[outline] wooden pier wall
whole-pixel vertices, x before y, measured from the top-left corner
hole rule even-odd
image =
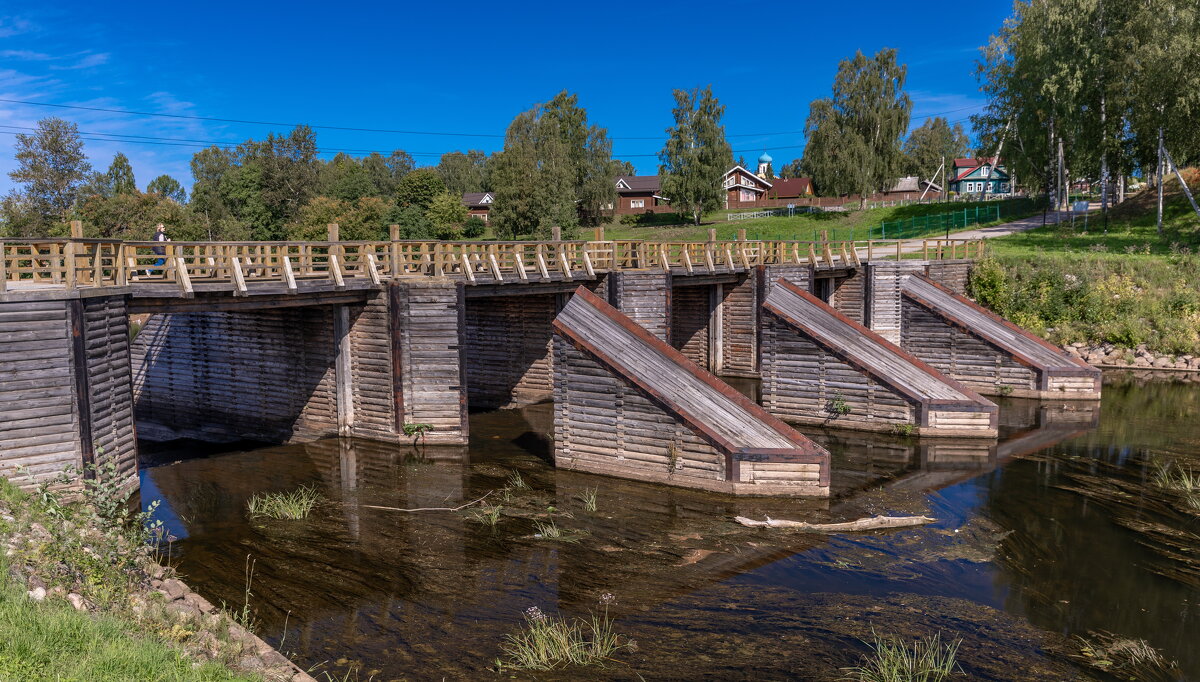
[[[390,308],[392,328],[393,357],[396,361],[394,375],[399,377],[399,392],[395,394],[401,418],[397,420],[397,430],[402,431],[404,424],[430,424],[434,428],[426,436],[426,442],[462,444],[468,440],[465,322],[465,299],[462,283],[447,279],[432,279],[425,280],[400,280],[389,283]]]
[[[120,486],[130,488],[136,484],[136,440],[129,383],[128,329],[122,296],[99,295],[85,298],[71,297],[0,303],[0,414],[0,475],[27,489],[72,470],[90,476],[89,466],[104,468],[114,462]]]
[[[466,300],[465,332],[466,354],[466,377],[470,407],[474,409],[508,407],[546,400],[552,397],[552,322],[558,310],[560,294],[539,294],[535,295],[474,298]]]
[[[333,306],[238,312],[209,312],[164,314],[152,316],[133,342],[133,390],[136,414],[142,436],[152,440],[188,438],[210,441],[232,441],[246,438],[268,441],[339,434],[339,418],[335,361],[338,347],[334,326],[338,308]]]

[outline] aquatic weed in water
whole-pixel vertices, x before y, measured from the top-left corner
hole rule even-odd
[[[844,669],[850,675],[844,679],[859,682],[939,682],[948,678],[955,672],[957,652],[962,638],[957,638],[943,645],[939,633],[927,638],[914,641],[911,645],[896,637],[881,637],[873,633],[871,642],[867,642],[873,650],[865,665]]]
[[[1151,461],[1155,471],[1152,476],[1153,483],[1159,488],[1176,493],[1180,498],[1182,503],[1190,509],[1200,511],[1200,474],[1186,468],[1174,460],[1164,462],[1156,459]]]
[[[507,482],[506,489],[516,490],[527,489],[530,487],[528,485],[523,479],[519,471],[512,471],[507,478]]]
[[[484,525],[495,527],[502,518],[501,514],[503,507],[499,505],[492,506],[486,505],[481,505],[478,509],[470,512],[468,518],[472,521]]]
[[[307,518],[313,509],[322,497],[315,487],[306,485],[289,492],[267,493],[257,493],[250,498],[247,503],[247,512],[251,518],[265,518],[298,520]]]
[[[549,540],[573,543],[577,542],[584,536],[588,534],[587,531],[564,529],[560,527],[552,520],[544,522],[534,520],[535,533],[534,537],[542,539]]]
[[[524,623],[520,632],[505,636],[500,649],[507,658],[507,662],[497,658],[497,669],[502,670],[505,666],[533,670],[548,670],[573,665],[587,665],[602,664],[621,648],[635,648],[633,641],[622,642],[622,637],[613,631],[613,621],[608,612],[608,606],[616,602],[612,594],[606,593],[599,599],[600,613],[592,612],[587,620],[562,618],[549,615],[534,605],[524,611]]]
[[[597,511],[597,498],[598,488],[586,488],[583,493],[576,496],[582,503],[586,512],[593,512]]]

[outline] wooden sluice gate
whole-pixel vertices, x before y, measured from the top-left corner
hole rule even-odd
[[[762,371],[764,408],[789,422],[835,426],[854,429],[896,431],[924,436],[996,437],[998,408],[964,385],[948,377],[790,282],[781,279],[772,286],[764,301]]]
[[[736,494],[812,496],[829,495],[829,453],[688,359],[679,352],[582,287],[555,319],[555,462],[558,467]]]
[[[1016,325],[928,278],[914,274],[905,279],[902,288],[902,346],[912,354],[946,374],[986,394],[1055,399],[1100,399],[1102,372]]]

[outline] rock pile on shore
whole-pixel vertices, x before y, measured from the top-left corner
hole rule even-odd
[[[1192,355],[1155,354],[1147,350],[1144,344],[1131,348],[1120,348],[1110,344],[1091,345],[1081,342],[1076,342],[1063,347],[1066,352],[1094,366],[1145,369],[1160,369],[1200,371],[1200,357]]]

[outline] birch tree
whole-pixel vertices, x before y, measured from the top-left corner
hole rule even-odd
[[[676,105],[673,111],[675,125],[667,129],[668,139],[659,156],[660,162],[659,173],[663,195],[670,199],[672,206],[681,214],[690,216],[698,226],[704,213],[721,207],[725,190],[721,185],[722,176],[733,166],[732,150],[725,137],[724,126],[720,123],[725,109],[713,95],[709,85],[702,89],[673,91]]]

